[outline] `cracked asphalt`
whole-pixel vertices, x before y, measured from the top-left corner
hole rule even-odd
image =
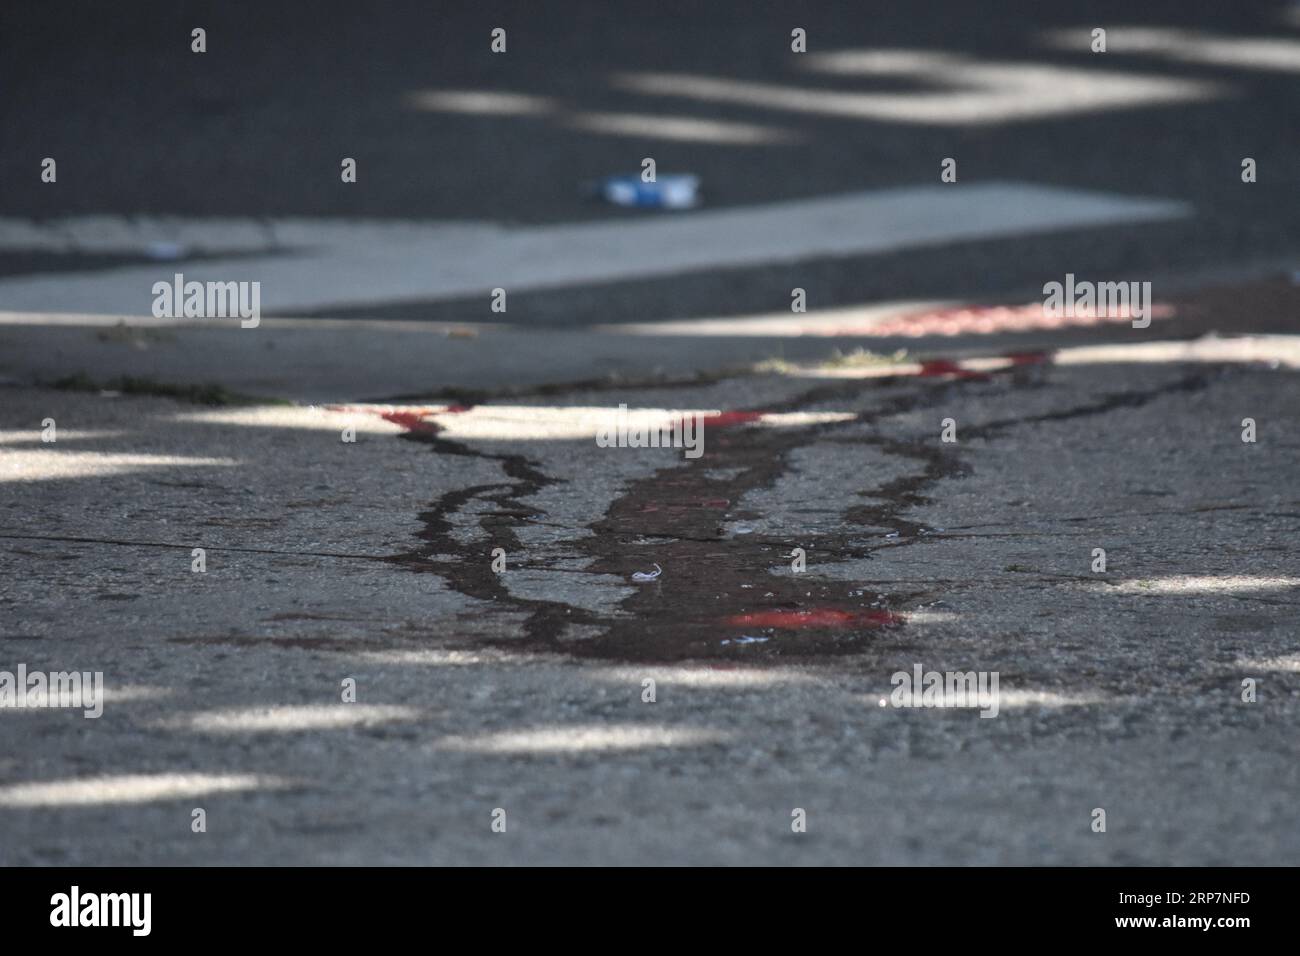
[[[1121,362],[1069,347],[970,374],[953,365],[809,364],[691,384],[517,395],[466,406],[260,405],[208,408],[157,397],[10,387],[0,413],[0,574],[5,643],[32,670],[104,671],[105,711],[97,721],[63,709],[7,711],[0,722],[0,858],[6,863],[507,863],[1180,864],[1293,863],[1300,848],[1296,719],[1300,706],[1295,409],[1300,407],[1300,356],[1285,337],[1160,343]],[[677,449],[597,448],[593,416],[622,402],[632,408],[707,411],[704,456],[689,461]],[[999,672],[1000,712],[885,706],[893,673],[925,670]],[[55,418],[57,443],[43,444],[34,423]],[[807,811],[807,833],[791,833],[792,809]],[[207,833],[190,831],[196,807],[207,811]],[[1091,831],[1094,808],[1107,810],[1107,832]],[[1243,342],[1275,358],[1240,361]],[[1240,440],[1245,417],[1257,422],[1257,442]],[[954,419],[957,441],[941,441],[942,419]],[[344,679],[356,681],[356,703],[341,702]],[[507,811],[507,832],[490,829],[496,808]],[[206,549],[206,571],[192,571],[194,547]],[[792,571],[792,549],[805,549],[806,571]],[[1093,572],[1094,548],[1106,549],[1106,572]],[[1257,700],[1242,701],[1244,679],[1256,681]]]

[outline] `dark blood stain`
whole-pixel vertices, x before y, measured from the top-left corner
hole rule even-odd
[[[390,556],[387,560],[413,571],[434,573],[444,578],[454,590],[483,601],[497,602],[503,609],[527,612],[523,639],[509,641],[513,647],[521,643],[551,646],[568,623],[595,623],[595,618],[588,611],[559,602],[522,599],[511,595],[491,568],[490,549],[501,546],[510,555],[518,556],[525,551],[512,526],[529,521],[536,512],[523,501],[544,488],[561,482],[544,474],[536,464],[521,454],[491,454],[445,438],[437,427],[430,429],[409,429],[400,437],[429,445],[435,454],[497,462],[506,476],[503,482],[469,486],[445,494],[418,516],[424,528],[417,534],[422,543],[415,551]],[[491,544],[467,546],[452,533],[455,526],[451,518],[472,502],[487,502],[496,506],[490,514],[480,515],[480,526],[491,535]]]
[[[557,482],[524,455],[491,453],[451,440],[436,430],[408,430],[403,438],[428,444],[435,454],[495,460],[505,473],[503,481],[459,489],[444,495],[421,515],[420,548],[388,559],[408,569],[438,574],[459,592],[526,615],[520,634],[474,641],[613,660],[647,661],[710,660],[762,663],[862,652],[886,625],[901,623],[885,606],[913,595],[886,596],[853,584],[790,571],[792,547],[803,547],[811,563],[868,557],[886,543],[880,535],[849,527],[843,534],[726,535],[726,522],[756,519],[735,505],[749,492],[770,486],[784,473],[793,450],[824,438],[844,423],[814,423],[792,428],[739,428],[710,443],[707,458],[691,460],[673,456],[673,464],[629,484],[601,518],[587,526],[592,534],[566,544],[589,561],[586,572],[621,577],[633,590],[613,614],[601,614],[557,601],[527,599],[511,594],[490,566],[490,549],[501,546],[509,556],[525,551],[513,529],[537,516],[524,502],[540,490]],[[864,387],[859,381],[814,387],[775,412],[848,398]],[[454,518],[473,504],[478,524],[492,539],[467,546],[452,532]],[[860,423],[939,400],[939,389],[889,402],[857,419]],[[933,465],[944,456],[915,454],[927,468],[916,480],[923,483],[960,470]],[[724,426],[757,422],[767,411],[716,415]],[[632,584],[631,574],[660,564],[664,573],[652,582]],[[571,625],[595,625],[598,635],[575,641]],[[906,509],[921,499],[901,487],[896,507]],[[746,632],[770,629],[766,642],[737,642]],[[878,445],[878,440],[862,434],[852,440]]]
[[[629,484],[603,515],[586,526],[589,535],[565,543],[567,548],[587,561],[587,573],[616,576],[633,588],[614,613],[600,613],[557,601],[512,595],[491,567],[490,551],[499,546],[511,557],[526,553],[514,529],[540,518],[528,499],[563,480],[546,475],[539,464],[522,454],[491,452],[448,439],[435,428],[409,428],[402,438],[426,444],[435,456],[469,457],[498,464],[502,480],[449,491],[420,514],[419,547],[386,560],[412,571],[439,575],[455,591],[524,617],[521,629],[503,620],[500,637],[471,637],[476,642],[610,660],[654,662],[685,660],[748,665],[866,652],[903,618],[894,610],[920,598],[919,593],[881,593],[814,574],[817,564],[874,558],[877,552],[926,540],[934,531],[907,517],[938,482],[969,473],[954,447],[923,436],[912,440],[882,436],[868,426],[894,415],[942,405],[961,380],[880,399],[849,423],[815,423],[785,428],[737,428],[709,443],[705,458],[681,460]],[[770,487],[788,470],[793,451],[820,440],[861,445],[916,464],[912,472],[859,492],[870,502],[849,509],[836,533],[730,534],[726,523],[756,520],[737,505],[749,492]],[[861,391],[900,381],[896,379],[853,380],[817,385],[769,412],[791,411],[862,398]],[[1171,389],[1166,387],[1146,393],[1108,398],[1090,407],[1040,416],[1041,420],[1102,412],[1110,408],[1142,403]],[[452,532],[454,518],[464,523],[471,507],[479,526],[491,539],[466,545]],[[794,573],[790,567],[792,547],[804,548],[810,573]],[[631,574],[660,564],[663,575],[648,583],[631,583]],[[727,412],[722,424],[746,424],[765,412]],[[1013,423],[997,421],[975,431],[992,434]],[[454,624],[443,621],[429,631],[445,638]],[[596,636],[576,635],[572,625],[588,625]],[[738,641],[761,630],[764,641]],[[1015,385],[1014,365],[1004,373]]]
[[[931,532],[929,528],[905,516],[913,508],[929,504],[932,500],[923,492],[944,478],[963,477],[970,472],[949,447],[928,441],[907,441],[874,436],[868,442],[889,455],[916,460],[922,466],[920,471],[893,479],[873,488],[860,492],[861,496],[880,503],[852,507],[845,516],[850,520],[865,525],[888,529],[902,543],[908,543]]]
[[[699,508],[718,510],[725,510],[730,504],[729,499],[707,499],[696,501],[672,501],[644,502],[639,507],[639,511],[646,513],[664,511],[679,511]]]

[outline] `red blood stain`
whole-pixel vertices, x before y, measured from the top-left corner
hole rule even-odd
[[[425,411],[388,411],[379,413],[383,419],[412,432],[431,434],[436,433],[439,429],[436,423],[424,420]]]
[[[950,375],[963,379],[985,381],[990,378],[987,374],[962,368],[959,364],[950,360],[938,359],[921,363],[921,368],[916,374],[923,377],[932,377]]]
[[[819,609],[797,610],[780,609],[737,615],[725,619],[728,625],[740,627],[765,627],[782,629],[825,628],[859,626],[881,627],[901,623],[903,618],[891,612],[880,610],[850,612],[838,609],[823,608]]]
[[[453,414],[465,413],[475,407],[472,405],[452,405],[446,407],[442,413]]]
[[[703,417],[702,422],[705,426],[724,427],[734,425],[751,423],[760,420],[766,412],[759,411],[731,411]]]

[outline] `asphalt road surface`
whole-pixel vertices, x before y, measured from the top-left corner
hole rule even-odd
[[[1294,5],[1278,2],[1025,3],[769,4],[388,3],[372,8],[327,0],[310,6],[209,3],[133,5],[130,14],[97,4],[7,3],[0,46],[3,209],[0,215],[0,308],[138,313],[152,302],[146,290],[98,294],[93,310],[72,289],[31,281],[140,267],[148,274],[199,273],[220,253],[220,275],[256,279],[265,267],[302,262],[300,285],[341,270],[313,242],[367,222],[372,231],[346,249],[348,294],[293,294],[267,272],[269,313],[490,321],[489,289],[506,287],[512,323],[565,326],[769,312],[788,308],[792,287],[805,288],[811,307],[1036,293],[1046,275],[1095,274],[1111,278],[1213,272],[1294,260],[1300,238],[1293,187],[1300,38]],[[997,183],[1058,187],[1094,195],[1185,203],[1177,217],[1095,226],[1068,221],[1026,234],[936,238],[944,244],[820,252],[815,223],[763,224],[758,231],[781,238],[784,251],[715,262],[702,244],[695,268],[654,275],[663,247],[620,251],[609,269],[540,287],[518,274],[518,251],[489,239],[469,248],[488,275],[472,277],[473,292],[434,276],[466,238],[448,225],[499,229],[608,223],[635,229],[660,220],[939,184],[944,158],[957,159],[958,189]],[[691,172],[703,179],[703,206],[687,214],[616,208],[584,197],[583,187],[605,175],[638,173],[646,156],[664,173]],[[170,230],[140,217],[235,221],[201,229],[222,251],[160,248]],[[442,239],[398,262],[411,223],[432,226]],[[948,216],[972,221],[1036,202],[1022,196]],[[711,239],[710,249],[755,235],[755,224],[736,221]],[[856,226],[894,231],[874,209],[852,212]],[[358,182],[341,183],[342,158],[357,159]],[[190,52],[190,30],[207,30],[207,53]],[[490,31],[507,29],[507,53],[490,52]],[[39,180],[44,157],[57,159],[57,184]],[[1107,52],[1091,52],[1091,30],[1108,28]],[[808,53],[789,50],[794,27],[807,30]],[[1257,182],[1240,181],[1245,156],[1257,163]],[[275,227],[307,219],[306,229],[284,237]]]
[[[381,4],[7,4],[0,14],[0,697],[8,674],[102,673],[98,717],[42,690],[0,710],[0,864],[334,864],[1294,864],[1300,857],[1297,419],[1300,397],[1295,170],[1300,18],[1286,3]],[[189,279],[261,282],[261,322],[152,316],[153,284],[180,271]],[[582,194],[599,176],[637,173],[644,158],[703,179],[703,203],[688,212],[615,208]],[[1042,286],[1067,277],[1152,284],[1149,326],[1124,310],[1049,316]],[[701,421],[704,451],[601,444],[624,405],[638,427]],[[916,671],[999,681],[997,694],[973,701],[900,690]],[[791,29],[807,30],[807,53],[790,51]],[[1090,51],[1092,29],[1107,29],[1107,52]]]

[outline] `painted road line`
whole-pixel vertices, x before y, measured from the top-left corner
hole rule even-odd
[[[1082,228],[1138,224],[1186,217],[1192,207],[1179,201],[1131,197],[1022,183],[908,187],[625,221],[518,227],[404,222],[290,221],[262,224],[263,237],[244,255],[81,272],[0,278],[0,310],[148,314],[153,304],[152,285],[182,271],[187,281],[260,281],[262,312],[285,314],[315,309],[486,296],[497,286],[513,291],[547,289],[833,257],[857,256]],[[72,219],[42,227],[20,222],[12,234],[28,237],[4,240],[6,221],[0,223],[0,244],[36,241],[44,228],[75,239],[80,224]],[[116,241],[137,248],[172,237],[125,229]],[[230,236],[209,220],[216,244],[228,243]],[[228,224],[247,236],[247,219]]]

